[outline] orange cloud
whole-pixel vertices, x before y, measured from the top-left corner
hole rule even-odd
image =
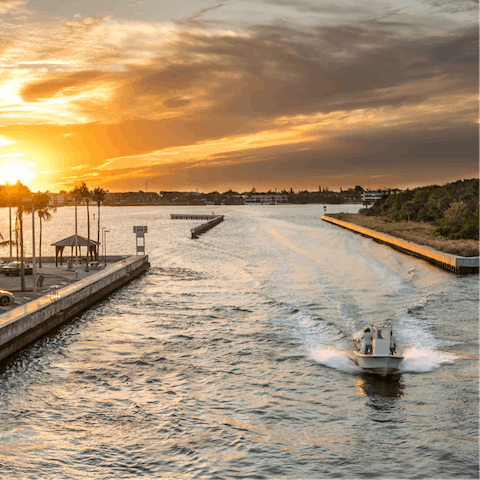
[[[408,149],[423,135],[422,163],[435,154],[442,164],[438,135],[458,138],[458,132],[463,130],[464,151],[470,152],[469,141],[478,135],[477,81],[478,37],[477,28],[461,28],[436,17],[413,37],[397,25],[388,26],[380,17],[348,24],[325,23],[320,26],[302,28],[291,21],[280,24],[252,24],[247,28],[232,28],[227,24],[203,22],[205,15],[216,15],[218,8],[204,10],[178,22],[121,19],[101,14],[75,15],[67,19],[45,15],[37,18],[24,2],[0,2],[12,15],[21,8],[23,21],[2,22],[7,39],[0,52],[0,155],[13,153],[12,145],[38,166],[37,183],[42,185],[69,186],[81,180],[98,182],[103,177],[112,189],[121,188],[127,180],[141,185],[146,176],[161,187],[163,181],[197,183],[192,172],[208,172],[210,184],[230,170],[236,181],[242,168],[259,174],[265,182],[271,174],[295,175],[292,166],[299,158],[298,178],[303,180],[308,172],[320,176],[331,170],[333,178],[338,178],[337,166],[380,165],[378,153],[390,143],[390,162],[401,169]],[[341,16],[341,8],[301,4],[291,7],[281,2],[283,8],[296,8],[301,14]],[[478,163],[475,154],[461,160],[472,166]],[[361,138],[368,138],[369,148],[364,148]],[[331,161],[315,161],[314,154]],[[367,14],[366,5],[356,13]],[[321,162],[323,173],[313,167]],[[386,19],[397,14],[386,12]]]

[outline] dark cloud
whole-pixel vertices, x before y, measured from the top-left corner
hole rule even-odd
[[[163,98],[166,106],[174,105],[180,94],[195,96],[208,88],[209,111],[218,114],[247,117],[254,116],[272,117],[281,114],[297,114],[404,104],[416,104],[425,101],[428,92],[404,91],[400,87],[413,81],[434,79],[444,74],[456,79],[455,89],[462,88],[462,82],[469,83],[473,91],[477,77],[478,33],[474,29],[458,32],[447,37],[433,36],[419,39],[399,38],[386,31],[346,27],[327,27],[310,32],[308,42],[302,43],[286,40],[281,41],[251,37],[204,37],[186,33],[175,58],[166,62],[158,59],[158,68],[153,65],[149,70],[131,71],[137,78],[124,93],[128,96],[157,95]],[[379,96],[378,90],[399,88],[387,96]],[[199,56],[206,58],[201,62],[192,58]]]
[[[478,160],[478,124],[472,127],[473,118],[478,116],[478,105],[468,100],[478,95],[478,28],[466,28],[432,34],[420,29],[414,36],[415,21],[402,33],[401,11],[384,8],[376,20],[370,9],[368,19],[354,23],[344,15],[345,23],[302,27],[284,19],[250,27],[241,34],[203,32],[200,28],[173,30],[170,38],[156,47],[152,37],[136,38],[137,33],[119,32],[120,43],[101,46],[77,65],[79,72],[59,73],[47,62],[59,54],[61,69],[68,43],[78,43],[83,54],[89,48],[90,34],[104,39],[104,25],[98,16],[64,22],[68,34],[61,43],[43,49],[32,82],[22,89],[22,99],[27,102],[40,102],[55,97],[67,97],[65,108],[99,122],[61,128],[54,133],[55,153],[71,158],[70,165],[92,164],[93,169],[108,159],[139,155],[173,147],[199,145],[199,158],[193,162],[151,165],[111,171],[106,183],[129,176],[132,183],[140,175],[152,181],[157,176],[174,185],[236,181],[253,182],[257,179],[307,178],[344,172],[426,168],[430,165],[444,165],[446,169],[459,160],[471,170]],[[294,126],[296,117],[306,117],[297,123],[306,127],[305,140],[299,128],[298,138],[289,145],[271,146],[229,153],[235,135],[245,135],[282,128],[283,121]],[[271,0],[267,3],[318,13],[344,14],[342,5],[303,1]],[[49,126],[30,127],[28,131],[31,145],[41,150],[53,135]],[[224,152],[202,158],[202,142],[230,137]],[[318,139],[306,124],[333,113],[330,128],[327,120],[318,128]],[[224,4],[220,2],[190,18],[190,22],[199,22],[202,15]],[[355,117],[360,110],[365,111],[365,125]],[[91,96],[68,98],[79,92],[92,92]],[[444,8],[445,2],[429,2],[436,8]],[[143,54],[137,64],[132,52]],[[361,15],[369,13],[362,7],[355,7]],[[40,66],[49,72],[40,79]],[[103,89],[98,97],[95,90],[99,85]],[[343,120],[351,115],[352,125]],[[4,128],[0,133],[12,138]],[[368,114],[376,119],[369,123]],[[335,127],[337,113],[341,118]]]
[[[271,175],[273,179],[287,178],[291,176],[305,177],[344,172],[352,169],[391,168],[400,166],[405,169],[428,167],[428,165],[449,165],[454,160],[473,171],[478,168],[478,136],[472,131],[467,133],[462,129],[455,130],[441,130],[429,136],[419,133],[406,136],[382,136],[370,133],[341,135],[324,142],[305,142],[300,145],[291,144],[243,150],[239,152],[217,154],[209,158],[209,171],[238,171],[253,172],[263,179]],[[168,171],[187,169],[191,170],[206,169],[205,162],[200,159],[193,163],[175,163],[168,166]],[[167,171],[164,166],[157,166],[163,172]],[[450,139],[445,139],[445,135],[451,135]]]
[[[429,135],[424,132],[420,135],[411,134],[407,136],[380,139],[367,139],[365,146],[356,150],[354,156],[345,158],[345,165],[370,165],[385,166],[397,164],[415,166],[434,164],[439,165],[456,162],[478,166],[478,135],[472,132],[469,136],[462,130],[442,130],[433,135]]]
[[[369,10],[366,6],[362,6],[353,4],[348,6],[333,2],[324,2],[300,0],[293,2],[289,0],[263,0],[263,3],[269,5],[285,7],[289,9],[293,8],[298,11],[312,13],[318,13],[338,15],[345,15],[347,8],[349,14],[365,14],[369,12]]]
[[[195,22],[200,19],[206,14],[212,11],[214,11],[220,8],[221,8],[229,3],[229,0],[224,0],[212,6],[204,8],[195,13],[186,19],[185,23]]]
[[[164,95],[170,92],[180,92],[199,83],[206,76],[215,75],[219,68],[217,65],[207,65],[203,64],[199,67],[193,63],[190,64],[183,59],[178,59],[183,63],[179,64],[172,63],[161,66],[158,70],[152,69],[153,73],[145,72],[145,76],[135,81],[131,86],[135,95],[141,95],[145,94],[154,95]],[[164,63],[159,59],[160,64]]]
[[[96,80],[105,76],[102,72],[94,71],[85,71],[81,72],[56,75],[48,77],[44,80],[35,82],[30,84],[23,89],[21,93],[22,99],[27,102],[37,102],[60,95],[67,96],[77,93],[77,87],[84,87]]]
[[[479,146],[478,137],[474,136],[468,137],[464,135],[459,135],[455,138],[452,134],[453,138],[442,140],[437,139],[433,140],[425,140],[421,143],[416,143],[408,147],[406,153],[401,155],[414,160],[423,159],[432,159],[450,162],[459,159],[466,160],[470,162],[476,162],[478,155],[478,148]],[[447,133],[451,135],[452,131]]]
[[[109,158],[146,153],[169,147],[189,145],[227,136],[260,132],[280,115],[303,115],[385,107],[394,108],[427,104],[432,96],[447,98],[453,94],[472,94],[477,91],[477,66],[472,64],[472,52],[478,51],[477,33],[471,29],[444,37],[430,36],[415,41],[380,30],[372,30],[355,27],[327,27],[297,33],[281,40],[254,36],[204,36],[187,33],[178,41],[175,55],[159,57],[146,68],[132,68],[115,76],[97,71],[51,75],[26,87],[22,93],[24,100],[33,102],[59,95],[67,96],[79,89],[86,88],[100,82],[114,79],[119,86],[113,105],[124,113],[123,118],[112,123],[108,104],[104,108],[110,125],[89,124],[67,129],[81,134],[61,142],[70,144],[71,156],[84,164],[86,159],[97,165]],[[426,124],[390,127],[402,137],[394,144],[379,137],[369,139],[376,147],[366,152],[348,138],[342,139],[352,152],[343,157],[348,165],[359,165],[369,160],[380,165],[382,156],[373,153],[382,151],[397,152],[393,158],[401,162],[408,162],[413,158],[442,159],[442,148],[438,152],[411,139],[411,129],[425,130]],[[304,160],[300,170],[316,169],[316,160],[310,154],[303,153],[298,157]],[[402,88],[417,80],[432,81],[427,88]],[[152,120],[152,116],[179,109],[178,116]],[[299,163],[287,161],[285,165],[275,164],[278,172],[287,167],[293,172]],[[447,137],[451,136],[443,123],[456,120],[443,113],[442,133]],[[139,118],[133,109],[147,105],[145,118]],[[237,158],[240,163],[254,153],[246,151]],[[96,104],[85,105],[97,114],[102,112]],[[277,149],[270,147],[263,155],[276,155]],[[334,159],[341,153],[323,152]],[[226,155],[233,162],[236,156]],[[442,81],[434,82],[440,76],[444,77]],[[470,144],[467,157],[471,157]]]
[[[258,29],[257,35],[245,36],[206,36],[186,32],[171,44],[176,53],[158,57],[146,68],[131,67],[123,73],[117,73],[115,79],[118,88],[115,103],[122,106],[125,115],[136,116],[135,106],[149,105],[145,118],[161,113],[161,106],[170,109],[189,107],[183,122],[191,131],[197,121],[199,130],[203,130],[202,123],[222,122],[221,135],[228,133],[227,127],[230,123],[235,133],[238,129],[237,123],[230,118],[240,118],[254,129],[257,122],[280,115],[292,115],[386,106],[413,105],[426,101],[433,91],[406,90],[401,88],[413,81],[438,79],[441,75],[452,78],[451,91],[445,90],[445,82],[438,86],[444,96],[466,88],[477,89],[478,33],[476,29],[455,32],[445,36],[425,36],[414,39],[398,36],[386,30],[344,25],[301,30],[282,26]],[[86,71],[77,73],[50,75],[27,86],[22,93],[23,100],[34,102],[60,95],[68,96],[78,89],[93,87],[97,81],[112,79],[114,74]],[[95,114],[101,115],[101,109],[94,105]],[[178,120],[173,128],[180,129]],[[84,108],[90,108],[89,102],[85,102]],[[388,94],[379,92],[389,88]]]
[[[460,64],[476,66],[478,64],[479,50],[479,38],[478,29],[471,29],[466,31],[464,35],[460,37],[448,37],[445,39],[439,37],[437,44],[432,47],[428,53],[429,53],[432,64],[438,62],[442,64],[445,63]]]
[[[374,146],[374,151],[364,157],[362,162],[348,163],[346,151],[335,151],[323,148],[319,144],[312,143],[308,147],[300,149],[294,145],[217,156],[215,160],[209,163],[201,162],[194,164],[173,164],[167,168],[156,166],[142,172],[142,181],[148,180],[150,186],[156,185],[160,188],[175,187],[179,185],[193,189],[197,187],[204,190],[236,188],[242,190],[252,186],[263,188],[296,188],[317,185],[350,187],[363,182],[365,187],[369,176],[373,179],[378,176],[380,180],[372,180],[372,184],[379,182],[383,185],[399,186],[418,181],[419,176],[426,183],[443,183],[455,178],[470,178],[478,176],[478,163],[473,159],[453,162],[440,159],[421,159],[406,161],[395,148],[382,150],[378,144]],[[133,176],[130,185],[134,185]]]
[[[477,0],[421,0],[426,4],[430,5],[432,7],[438,12],[451,14],[467,12],[478,12],[478,4]]]
[[[191,102],[191,100],[178,97],[177,98],[173,97],[175,98],[170,98],[165,101],[164,105],[169,108],[176,108],[189,105]]]

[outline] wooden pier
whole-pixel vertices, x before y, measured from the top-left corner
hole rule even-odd
[[[171,219],[176,219],[197,220],[211,220],[215,218],[219,217],[219,215],[211,214],[213,215],[201,214],[171,214]]]
[[[171,219],[201,220],[207,220],[207,222],[191,229],[191,239],[197,239],[199,235],[209,230],[224,220],[224,215],[219,215],[211,214],[213,215],[199,214],[171,214]]]

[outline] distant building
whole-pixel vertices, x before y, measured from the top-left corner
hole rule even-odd
[[[362,195],[362,199],[364,203],[373,203],[380,199],[381,199],[384,194],[383,192],[377,191],[365,191]]]
[[[54,207],[63,206],[65,203],[65,194],[57,193],[48,193],[49,199],[49,206]]]
[[[155,205],[159,203],[162,197],[158,193],[154,192],[147,192],[140,191],[136,192],[108,192],[105,196],[103,204],[108,206],[109,205]]]
[[[287,195],[281,194],[272,194],[269,193],[265,194],[249,194],[245,195],[245,204],[272,204],[287,203],[288,199]]]

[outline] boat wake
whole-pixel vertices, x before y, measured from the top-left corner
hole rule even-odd
[[[439,369],[442,365],[454,363],[459,356],[453,353],[442,351],[442,347],[455,345],[459,342],[438,339],[431,331],[431,322],[427,322],[405,312],[392,321],[392,325],[399,350],[404,358],[399,367],[397,373],[422,373],[429,372]],[[310,342],[309,355],[317,362],[326,366],[350,373],[354,373],[360,370],[353,362],[348,351],[343,350],[345,341],[339,342],[340,338],[337,333],[336,344],[340,349],[328,345],[328,338],[315,338],[318,343],[314,347]],[[352,343],[359,342],[363,332],[363,328],[349,337]]]
[[[346,352],[334,349],[334,348],[317,347],[311,350],[310,355],[316,362],[331,368],[349,373],[355,373],[362,370],[354,364]]]
[[[440,368],[442,364],[453,363],[458,357],[452,354],[427,348],[412,347],[404,350],[404,359],[400,367],[400,373],[405,372],[420,373],[429,372]]]
[[[358,372],[359,368],[354,364],[348,354],[348,347],[350,343],[349,335],[346,335],[337,325],[298,307],[281,301],[278,305],[286,313],[281,320],[277,320],[276,323],[290,326],[290,330],[287,330],[289,337],[296,339],[298,345],[295,350],[299,353],[306,355],[318,363],[334,369],[350,373]]]
[[[398,340],[404,347],[404,359],[400,367],[400,372],[429,372],[440,368],[443,364],[454,363],[458,356],[448,352],[442,351],[441,348],[455,345],[459,342],[448,340],[443,340],[436,337],[432,331],[432,327],[436,326],[435,322],[419,319],[413,313],[416,311],[412,308],[395,319]]]

